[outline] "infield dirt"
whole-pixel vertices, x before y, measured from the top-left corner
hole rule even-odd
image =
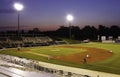
[[[96,48],[86,47],[72,46],[61,46],[59,47],[70,48],[77,48],[86,50],[86,51],[79,53],[72,54],[59,56],[55,56],[54,58],[56,59],[65,61],[70,62],[78,63],[83,64],[84,63],[84,59],[86,59],[86,63],[96,62],[110,58],[113,54],[113,53],[108,50],[100,49]]]

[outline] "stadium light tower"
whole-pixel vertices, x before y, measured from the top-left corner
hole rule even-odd
[[[14,5],[13,5],[15,10],[18,12],[18,36],[19,38],[20,26],[20,11],[22,11],[24,7],[23,4],[19,3],[14,3]]]
[[[70,14],[69,13],[66,17],[66,18],[69,23],[69,37],[71,40],[71,22],[73,21],[74,17]]]

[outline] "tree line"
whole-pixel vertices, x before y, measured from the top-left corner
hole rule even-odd
[[[120,27],[116,25],[112,25],[111,27],[107,27],[102,25],[99,25],[98,28],[97,28],[93,26],[88,25],[86,26],[82,28],[81,28],[78,26],[69,26],[71,27],[60,26],[60,28],[55,31],[46,32],[47,36],[48,35],[54,36],[52,35],[59,37],[65,38],[69,38],[70,37],[69,33],[71,28],[71,38],[73,39],[80,40],[84,40],[88,39],[93,41],[98,40],[98,36],[101,41],[101,36],[106,36],[108,38],[110,36],[114,37],[112,38],[114,39],[118,38],[119,35],[120,37]]]
[[[99,25],[98,28],[97,28],[93,26],[88,25],[86,26],[82,28],[81,28],[78,26],[70,26],[68,27],[64,26],[60,26],[57,30],[53,31],[46,31],[42,32],[38,29],[40,28],[33,28],[33,30],[27,30],[29,31],[22,30],[21,29],[20,34],[24,34],[28,35],[31,34],[32,36],[39,35],[39,36],[46,35],[52,37],[68,38],[70,38],[70,30],[71,32],[71,39],[81,40],[85,40],[88,39],[94,41],[98,39],[98,35],[100,40],[101,38],[99,37],[104,36],[106,36],[108,38],[110,36],[114,37],[112,38],[114,39],[118,38],[119,35],[120,37],[120,27],[117,25],[113,25],[109,27],[103,26],[104,25]],[[7,34],[16,34],[19,32],[15,31],[8,31],[4,32],[0,32],[0,34],[4,35]]]

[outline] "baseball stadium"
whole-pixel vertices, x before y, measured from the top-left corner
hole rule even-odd
[[[85,40],[85,42],[80,42],[76,44],[69,43],[72,41],[73,43],[77,41],[76,40],[64,39],[62,40],[64,41],[56,41],[51,38],[47,36],[42,36],[40,37],[22,37],[18,39],[18,37],[14,38],[10,37],[1,37],[0,40],[0,54],[7,55],[15,56],[20,58],[24,58],[37,61],[48,63],[52,63],[52,64],[65,66],[75,68],[91,70],[96,71],[103,72],[107,73],[118,74],[119,77],[120,71],[120,60],[119,62],[120,56],[120,47],[119,43],[108,43],[94,42],[90,42]],[[89,73],[87,73],[85,74],[89,77]],[[75,71],[69,70],[68,71],[73,72]],[[97,76],[99,77],[99,75]],[[92,77],[91,75],[90,77]],[[113,77],[112,75],[111,77]],[[64,72],[64,69],[63,70]]]
[[[0,0],[0,77],[120,77],[120,0]]]

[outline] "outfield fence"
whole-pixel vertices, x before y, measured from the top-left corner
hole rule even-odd
[[[32,69],[38,71],[49,73],[59,75],[61,77],[94,77],[92,76],[84,75],[70,72],[68,71],[60,70],[56,68],[57,69],[54,68],[44,67],[44,65],[40,65],[39,62],[39,61],[32,60],[18,57],[7,55],[2,55],[1,53],[0,58],[0,59],[11,63],[23,66],[27,68]],[[96,77],[100,77],[98,76],[100,75],[96,76]]]

